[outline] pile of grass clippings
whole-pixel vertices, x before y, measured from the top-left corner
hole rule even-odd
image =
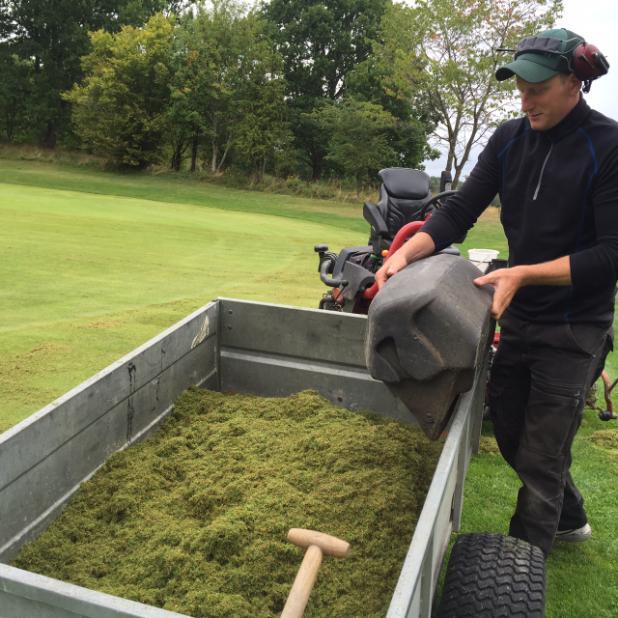
[[[490,454],[495,454],[499,455],[500,451],[496,441],[493,436],[483,436],[483,434],[480,438],[480,442],[479,447],[480,452]]]
[[[597,447],[604,450],[607,453],[614,456],[618,456],[618,431],[612,428],[612,429],[594,431],[590,438],[593,444]]]
[[[157,433],[145,441],[113,456],[91,480],[85,483],[58,519],[36,540],[24,548],[13,564],[18,567],[115,595],[195,616],[236,618],[279,615],[304,554],[285,539],[290,527],[312,528],[350,541],[353,550],[346,560],[325,557],[305,615],[324,617],[384,616],[435,466],[440,445],[427,441],[418,430],[392,421],[335,407],[315,392],[307,391],[285,398],[266,398],[189,389],[177,401],[174,412]]]

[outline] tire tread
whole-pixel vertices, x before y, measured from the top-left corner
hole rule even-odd
[[[541,549],[522,540],[497,534],[477,533],[460,535],[453,548],[447,570],[440,608],[437,613],[437,618],[492,618],[496,617],[527,618],[540,618],[544,617],[545,593],[545,561]]]

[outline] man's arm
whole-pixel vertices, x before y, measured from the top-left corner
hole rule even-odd
[[[618,145],[604,159],[599,168],[599,173],[593,183],[591,199],[591,204],[593,209],[596,241],[594,245],[571,254],[571,270],[573,289],[579,294],[593,294],[600,288],[610,288],[614,287],[618,278]]]
[[[569,256],[564,256],[542,264],[526,265],[521,265],[506,269],[500,269],[475,279],[474,283],[478,286],[487,285],[493,285],[495,289],[491,311],[494,318],[499,319],[510,304],[516,292],[522,287],[530,285],[551,285],[562,286],[571,285],[571,269]]]

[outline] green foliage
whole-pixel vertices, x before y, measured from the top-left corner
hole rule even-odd
[[[289,143],[289,131],[286,119],[285,94],[285,83],[282,77],[282,65],[280,57],[266,40],[255,40],[251,54],[242,55],[244,79],[237,93],[238,121],[235,126],[235,152],[237,160],[245,163],[259,181],[263,176],[268,158],[273,157],[276,151],[284,151]]]
[[[284,59],[286,78],[289,82],[290,94],[294,99],[336,99],[341,97],[345,90],[347,76],[354,66],[367,58],[371,50],[371,40],[377,38],[381,18],[388,0],[337,0],[327,3],[316,0],[273,0],[264,7],[265,15],[273,26],[275,42]]]
[[[414,10],[406,5],[394,4],[388,6],[382,18],[379,37],[372,41],[372,54],[351,71],[348,80],[348,92],[357,99],[379,104],[397,119],[396,127],[390,132],[389,145],[397,154],[397,165],[416,168],[426,159],[435,158],[438,153],[428,144],[428,136],[435,127],[436,116],[421,93],[424,83],[423,67],[418,51],[421,41]]]
[[[327,3],[316,0],[271,0],[264,8],[264,13],[272,28],[274,41],[284,60],[285,77],[288,85],[288,100],[293,129],[296,142],[311,168],[312,178],[319,178],[322,174],[327,141],[319,126],[312,122],[310,114],[324,102],[338,100],[345,94],[349,72],[358,64],[367,59],[371,51],[371,41],[378,38],[381,19],[389,0],[337,0]]]
[[[326,132],[330,135],[326,158],[330,161],[347,176],[355,178],[359,187],[367,180],[371,181],[380,168],[397,164],[397,154],[389,144],[388,134],[395,128],[396,119],[379,105],[373,103],[357,101],[353,99],[346,99],[339,103],[326,104],[312,113],[313,120]]]
[[[381,20],[379,35],[371,40],[371,54],[351,70],[348,79],[348,92],[355,97],[381,104],[386,109],[398,118],[405,120],[418,113],[419,104],[423,102],[417,95],[417,90],[423,79],[422,66],[418,58],[418,47],[421,43],[420,33],[417,28],[415,13],[410,7],[400,4],[389,4]]]
[[[0,0],[0,40],[4,41],[8,37],[10,36],[13,30],[13,19],[12,15],[13,9],[13,4],[12,0]]]
[[[176,139],[175,148],[177,153],[180,143],[191,141],[192,150],[191,170],[195,169],[199,145],[205,145],[211,172],[219,172],[235,152],[237,161],[243,162],[259,176],[263,173],[267,157],[272,156],[275,149],[286,141],[287,129],[285,123],[284,84],[282,76],[282,61],[265,35],[263,23],[255,13],[244,14],[230,1],[215,3],[209,10],[202,5],[195,15],[188,15],[180,22],[177,34],[175,61],[176,70],[172,90],[172,104],[169,111],[172,130]],[[174,166],[179,167],[178,156]]]
[[[170,64],[173,28],[171,21],[160,14],[151,18],[144,28],[124,27],[116,35],[100,30],[91,35],[93,50],[83,58],[83,65],[86,76],[81,85],[76,85],[64,97],[74,105],[73,118],[76,132],[85,143],[117,165],[129,167],[143,168],[158,159],[161,139],[165,131],[171,72]]]
[[[319,179],[346,176],[363,183],[371,171],[389,165],[416,167],[438,154],[429,142],[432,131],[449,150],[448,167],[455,167],[455,185],[473,147],[509,108],[510,84],[497,84],[492,73],[504,57],[495,55],[494,47],[513,45],[520,36],[551,24],[561,8],[561,0],[469,0],[456,4],[442,0],[419,0],[413,7],[387,0],[273,0],[252,11],[237,0],[201,0],[193,4],[178,0],[63,0],[35,3],[28,0],[0,0],[0,67],[5,81],[0,86],[0,123],[6,141],[83,146],[108,158],[112,164],[140,168],[166,160],[174,171],[183,170],[183,160],[190,155],[190,171],[208,168],[212,174],[243,173],[259,184],[264,174]],[[355,107],[354,118],[369,125],[363,128],[331,118],[337,105],[352,105],[351,100],[381,108],[362,115]],[[155,10],[180,13],[168,23],[170,32],[154,34],[154,22],[145,23]],[[353,165],[351,150],[364,136],[371,140]],[[388,128],[376,129],[377,117],[390,118]],[[75,132],[69,131],[71,113]]]
[[[71,86],[80,73],[80,56],[88,50],[88,36],[80,23],[89,23],[89,18],[83,19],[82,7],[77,3],[67,0],[56,2],[31,2],[22,0],[11,3],[11,39],[2,43],[5,47],[9,45],[16,54],[32,67],[31,96],[26,100],[30,122],[30,137],[46,146],[54,146],[60,133],[65,130],[69,122],[68,107],[61,101],[60,92]]]
[[[0,131],[1,139],[11,142],[22,139],[28,132],[28,122],[29,116],[26,102],[31,96],[33,89],[33,72],[31,64],[12,52],[10,46],[0,47],[0,73],[3,77],[0,81]]]
[[[81,77],[80,57],[87,53],[90,47],[88,31],[103,28],[114,31],[124,24],[141,24],[157,10],[169,7],[170,3],[160,0],[79,0],[47,0],[35,2],[28,0],[4,1],[0,5],[0,48],[8,48],[31,67],[32,74],[29,78],[27,88],[30,96],[22,102],[30,126],[27,138],[53,148],[59,138],[66,138],[70,123],[70,111],[66,101],[62,100],[61,93],[71,88]]]

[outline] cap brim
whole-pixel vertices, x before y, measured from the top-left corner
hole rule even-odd
[[[496,72],[495,76],[498,81],[502,81],[516,75],[527,82],[536,83],[546,81],[561,72],[553,68],[546,67],[522,57],[520,57],[512,62],[499,68]]]

